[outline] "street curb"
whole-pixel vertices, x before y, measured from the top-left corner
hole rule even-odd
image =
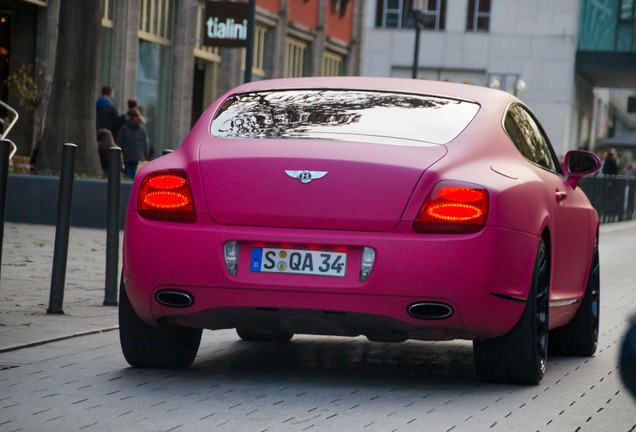
[[[599,230],[601,234],[605,234],[619,232],[631,229],[636,228],[636,220],[628,220],[630,221],[608,223],[600,224]]]
[[[118,325],[115,326],[101,329],[75,333],[70,335],[57,337],[29,343],[1,348],[0,349],[0,354],[4,353],[33,347],[78,337],[86,336],[91,335],[113,331],[119,329]]]

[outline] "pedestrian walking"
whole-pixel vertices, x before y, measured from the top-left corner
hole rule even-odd
[[[114,94],[112,87],[106,85],[102,87],[101,95],[97,98],[96,105],[96,130],[104,128],[110,130],[114,137],[114,129],[116,125],[116,121],[119,115],[118,111],[115,105],[112,101]]]
[[[126,116],[126,120],[119,131],[116,142],[122,149],[124,161],[124,176],[131,179],[135,178],[139,162],[146,159],[149,147],[149,140],[147,132],[141,120],[139,110],[135,108],[128,110]]]
[[[602,173],[608,175],[617,175],[619,171],[618,160],[615,149],[611,149],[607,154],[607,155],[602,166]]]
[[[114,137],[117,137],[120,127],[125,123],[128,110],[137,109],[141,114],[141,110],[136,99],[132,98],[127,100],[127,108],[126,113],[119,115],[115,120],[115,124],[112,132]],[[141,123],[145,125],[146,122],[144,117],[140,114],[139,116]]]

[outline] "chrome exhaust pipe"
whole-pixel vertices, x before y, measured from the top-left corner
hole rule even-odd
[[[410,316],[414,318],[426,320],[437,320],[449,318],[454,312],[451,306],[437,302],[417,302],[419,303],[414,303],[408,306],[407,311]]]
[[[193,295],[185,291],[177,290],[163,290],[156,293],[155,296],[156,301],[162,305],[169,307],[176,308],[184,308],[192,306],[194,303],[194,299]]]

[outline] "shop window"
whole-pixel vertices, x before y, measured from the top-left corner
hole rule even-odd
[[[196,29],[196,39],[194,53],[195,57],[201,58],[213,62],[221,63],[221,58],[219,52],[219,48],[205,45],[204,41],[207,39],[205,37],[206,27],[204,22],[205,18],[205,5],[199,5],[197,10]]]
[[[145,125],[149,135],[151,151],[150,158],[159,157],[165,146],[166,131],[164,125],[167,124],[168,96],[170,86],[171,48],[173,21],[176,10],[174,6],[174,0],[142,0],[139,28],[139,50],[136,85],[137,98],[143,115],[146,121]]]
[[[192,105],[192,115],[191,122],[193,126],[200,116],[213,102],[219,96],[220,92],[218,85],[220,67],[222,60],[219,49],[219,47],[213,47],[205,44],[205,6],[200,4],[197,11],[196,28],[196,39],[194,51],[195,62],[193,82]]]

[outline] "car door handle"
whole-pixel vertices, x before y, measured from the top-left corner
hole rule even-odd
[[[562,203],[567,197],[567,192],[561,191],[556,191],[555,196],[556,200],[558,203]]]

